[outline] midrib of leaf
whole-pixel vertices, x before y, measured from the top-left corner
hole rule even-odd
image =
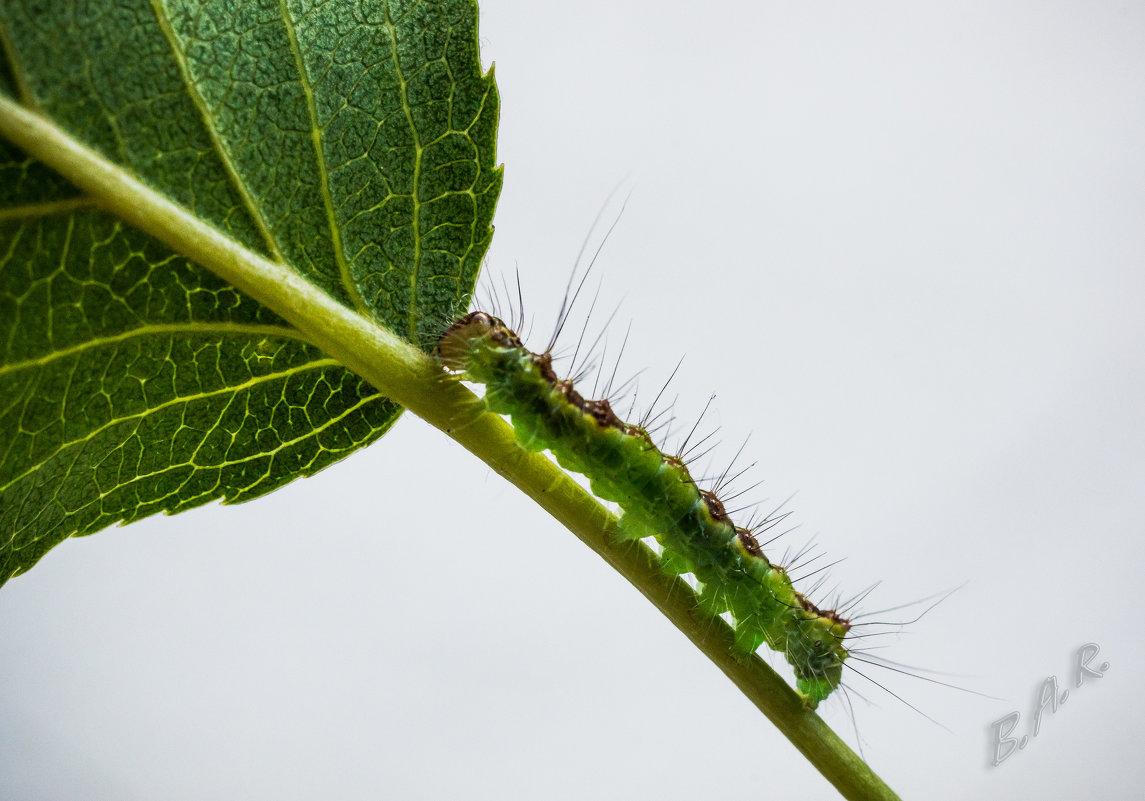
[[[0,376],[26,369],[46,365],[52,362],[90,350],[150,335],[163,334],[243,334],[296,340],[312,344],[294,328],[283,326],[217,322],[187,322],[166,324],[150,324],[109,336],[96,337],[71,346],[52,351],[40,357],[0,365]]]
[[[128,421],[141,419],[157,411],[202,399],[234,394],[238,391],[255,387],[261,384],[324,367],[340,366],[338,362],[332,359],[316,359],[305,364],[264,374],[248,380],[207,392],[192,393],[176,397],[164,402],[149,406],[137,413],[112,418],[102,425],[89,431],[84,437],[62,443],[49,457],[61,453],[67,449],[91,440],[110,428]],[[14,476],[9,482],[0,486],[0,491],[7,489],[22,479],[36,472],[46,463],[48,459],[42,459],[31,468]]]
[[[288,39],[306,101],[307,112],[309,117],[311,138],[314,149],[320,187],[331,236],[333,252],[344,286],[358,313],[364,315],[370,314],[365,301],[351,274],[344,254],[341,232],[337,222],[330,190],[327,166],[323,148],[321,128],[318,123],[314,94],[297,38],[297,34],[285,0],[276,0]]]
[[[428,356],[368,318],[344,306],[292,270],[251,251],[144,184],[43,117],[0,95],[0,133],[90,194],[101,199],[104,208],[170,246],[278,313],[338,362],[362,376],[383,393],[449,435],[522,490],[624,576],[725,673],[845,797],[857,801],[898,798],[816,714],[805,709],[793,689],[757,655],[744,659],[734,656],[734,633],[726,623],[700,613],[694,592],[680,577],[665,575],[654,553],[641,543],[616,541],[617,519],[544,454],[526,452],[517,446],[512,428],[503,419],[485,412],[475,395],[458,382],[446,379],[440,367]]]
[[[228,150],[221,142],[218,130],[201,94],[198,90],[187,63],[186,55],[173,29],[163,0],[151,0],[151,5],[156,17],[158,26],[167,41],[189,96],[193,103],[215,151],[248,212],[262,235],[269,250],[276,261],[286,263],[277,241],[261,208],[255,201],[245,182],[238,173]]]
[[[411,201],[413,209],[412,222],[414,249],[413,263],[415,268],[409,273],[410,289],[408,323],[408,329],[411,339],[416,339],[417,329],[418,282],[421,260],[420,203],[420,194],[419,189],[424,148],[422,144],[420,132],[414,122],[408,98],[408,83],[399,56],[396,31],[393,23],[389,2],[383,2],[385,25],[390,43],[391,54],[399,83],[403,110],[414,141],[415,154]]]

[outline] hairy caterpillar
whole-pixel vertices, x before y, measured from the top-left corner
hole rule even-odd
[[[679,574],[692,573],[700,583],[700,608],[713,617],[729,612],[735,621],[736,647],[745,655],[765,644],[784,655],[795,673],[797,689],[808,708],[814,708],[839,686],[848,651],[843,642],[852,624],[837,611],[820,609],[794,588],[787,571],[767,559],[751,529],[735,525],[716,493],[699,489],[682,457],[663,454],[644,427],[623,422],[614,414],[607,399],[588,400],[575,390],[573,382],[559,379],[552,367],[551,348],[539,354],[527,350],[518,335],[498,317],[476,310],[450,326],[439,339],[435,353],[448,370],[485,386],[484,404],[489,411],[510,416],[519,445],[531,451],[550,450],[564,468],[587,476],[594,494],[621,506],[619,533],[625,540],[652,537],[663,547],[661,558],[665,568]]]

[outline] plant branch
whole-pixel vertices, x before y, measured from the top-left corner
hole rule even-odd
[[[725,622],[700,615],[693,590],[682,579],[664,574],[651,550],[639,542],[618,542],[613,536],[618,519],[549,458],[517,447],[511,426],[498,416],[485,412],[479,399],[459,382],[448,379],[435,361],[393,333],[339,303],[286,266],[253,253],[144,184],[43,117],[0,94],[0,134],[71,181],[94,199],[95,205],[151,235],[275,311],[317,346],[374,385],[379,391],[447,434],[532,498],[629,581],[722,670],[844,796],[855,801],[885,801],[898,798],[816,713],[805,709],[795,691],[757,655],[746,659],[733,656],[733,632]]]

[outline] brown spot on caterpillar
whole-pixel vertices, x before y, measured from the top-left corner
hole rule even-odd
[[[587,400],[576,390],[572,381],[559,378],[553,368],[551,352],[530,355],[543,379],[552,386],[574,406],[595,419],[597,423],[603,427],[611,427],[632,434],[613,411],[607,399]]]
[[[583,399],[575,389],[573,383],[567,380],[557,380],[555,379],[548,382],[561,394],[574,405],[580,408],[583,403]],[[543,377],[549,378],[542,373]]]
[[[529,354],[534,362],[537,366],[542,378],[551,385],[559,387],[564,384],[568,389],[572,386],[571,382],[562,382],[556,374],[552,366],[552,357],[550,352],[545,352],[540,354]]]
[[[609,402],[606,398],[598,400],[584,402],[583,410],[591,416],[603,427],[612,427],[623,431],[623,425],[611,408]]]
[[[656,445],[652,437],[646,429],[637,425],[624,423],[622,431],[627,435],[642,439],[649,447],[656,448]],[[664,457],[665,463],[675,466],[683,467],[683,463],[676,461],[669,461],[669,457]]]
[[[851,625],[850,620],[841,616],[836,610],[824,610],[819,608],[802,594],[796,591],[795,596],[802,608],[807,611],[818,617],[827,619],[833,623],[842,627],[844,631],[850,630]]]
[[[730,519],[723,504],[714,493],[708,491],[700,490],[699,494],[704,501],[712,518],[716,521],[721,523],[725,522],[730,523]]]
[[[758,542],[752,533],[747,528],[736,527],[735,531],[739,540],[745,551],[754,557],[763,559],[764,555]]]

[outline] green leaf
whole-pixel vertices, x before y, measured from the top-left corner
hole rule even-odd
[[[346,307],[423,346],[469,297],[490,238],[492,214],[502,178],[494,160],[498,99],[492,76],[482,74],[478,56],[476,6],[471,0],[428,2],[261,0],[0,0],[0,40],[4,45],[3,90],[245,248],[288,267]],[[175,512],[213,500],[246,501],[316,471],[383,435],[402,410],[274,312],[113,213],[7,143],[0,142],[0,583],[26,570],[61,540],[162,511]]]

